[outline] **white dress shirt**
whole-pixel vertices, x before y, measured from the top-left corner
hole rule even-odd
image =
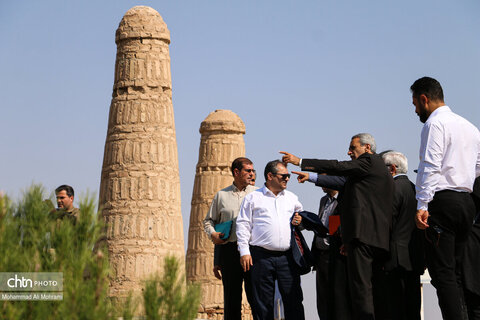
[[[417,209],[426,210],[435,193],[442,190],[451,190],[461,192],[472,192],[475,178],[480,175],[480,133],[475,126],[462,117],[452,112],[448,106],[442,106],[432,112],[424,125],[421,133],[420,160],[416,183],[416,197],[418,201]]]
[[[291,229],[290,225],[293,214],[303,210],[303,206],[299,201],[297,196],[290,191],[284,190],[279,193],[276,196],[265,186],[257,190],[246,195],[236,221],[236,229],[238,245],[240,256],[250,255],[249,245],[257,246],[274,251],[287,251],[290,247],[291,233]]]

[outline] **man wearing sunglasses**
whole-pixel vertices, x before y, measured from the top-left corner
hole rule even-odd
[[[347,268],[354,319],[375,319],[374,297],[381,297],[378,286],[372,285],[381,275],[381,266],[388,256],[390,229],[392,218],[393,194],[393,179],[381,157],[375,154],[376,144],[373,136],[367,133],[361,133],[352,137],[347,154],[351,157],[351,161],[301,159],[287,152],[283,152],[282,161],[300,166],[303,171],[308,171],[346,177],[343,196],[339,206],[342,238],[347,256]]]
[[[249,273],[245,273],[238,263],[240,257],[237,248],[237,240],[235,232],[235,224],[233,221],[230,233],[227,239],[222,239],[225,234],[215,231],[215,225],[236,219],[242,202],[245,196],[249,193],[257,189],[251,182],[255,175],[252,161],[245,157],[241,157],[232,161],[231,170],[234,179],[232,185],[219,191],[215,196],[212,202],[209,210],[204,220],[204,229],[215,245],[214,260],[214,267],[213,271],[216,277],[222,280],[224,291],[224,320],[241,320],[242,316],[241,312],[242,298],[242,283],[245,283],[245,288],[247,299],[252,306],[251,289],[249,277]]]
[[[247,195],[243,202],[236,222],[237,228],[238,248],[240,252],[240,263],[244,271],[251,270],[252,289],[255,306],[254,320],[273,319],[274,313],[274,306],[275,280],[278,281],[279,290],[284,304],[285,319],[304,319],[303,297],[298,269],[294,261],[290,246],[291,242],[291,223],[298,226],[301,222],[301,217],[296,213],[303,210],[297,196],[286,189],[290,176],[285,164],[278,160],[268,162],[265,168],[264,175],[266,182],[263,187]]]

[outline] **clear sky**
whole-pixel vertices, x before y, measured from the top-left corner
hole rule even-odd
[[[149,5],[161,14],[171,33],[170,47],[174,105],[180,172],[185,238],[188,227],[191,196],[200,140],[199,125],[214,109],[230,109],[242,118],[246,126],[245,139],[247,154],[254,162],[258,171],[262,172],[266,162],[279,157],[278,151],[285,150],[300,156],[345,160],[350,136],[360,132],[369,132],[376,137],[378,150],[393,149],[404,152],[410,161],[410,179],[416,179],[412,171],[418,166],[418,149],[421,124],[414,112],[409,89],[414,80],[425,75],[435,77],[443,86],[447,105],[479,127],[480,75],[480,4],[477,0],[393,1],[166,1],[23,1],[5,0],[0,2],[0,189],[14,197],[33,182],[41,183],[50,191],[60,184],[72,184],[79,195],[87,191],[98,192],[113,81],[116,46],[114,40],[115,31],[124,13],[134,5]],[[298,194],[306,209],[316,212],[322,192],[311,185],[301,185],[292,180],[288,188]],[[306,308],[315,317],[314,290],[312,286],[305,288]],[[264,183],[260,174],[258,184]]]

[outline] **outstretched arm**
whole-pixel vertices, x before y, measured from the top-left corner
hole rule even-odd
[[[346,180],[346,177],[342,176],[319,175],[318,175],[317,180],[315,184],[316,186],[323,187],[339,191],[342,191],[344,188]]]

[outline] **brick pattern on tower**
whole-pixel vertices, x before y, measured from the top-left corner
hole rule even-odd
[[[143,6],[136,6],[126,12],[116,32],[117,53],[115,67],[115,77],[111,102],[101,179],[100,194],[100,203],[107,226],[106,235],[110,262],[113,272],[109,293],[113,297],[125,297],[131,289],[138,294],[141,289],[143,280],[153,273],[163,270],[163,260],[168,255],[174,255],[183,261],[184,257],[183,225],[181,211],[180,186],[177,149],[172,100],[169,48],[170,38],[169,30],[158,12],[151,8]]]
[[[238,115],[229,110],[216,110],[208,115],[206,119],[202,122],[200,128],[201,138],[199,152],[199,157],[197,165],[192,197],[186,262],[187,274],[187,280],[200,283],[202,294],[201,306],[197,318],[202,319],[223,319],[223,289],[222,282],[213,276],[213,245],[203,227],[203,220],[216,193],[220,190],[232,184],[233,178],[230,169],[231,164],[235,158],[245,156],[245,146],[243,136],[245,132],[245,125]],[[251,320],[251,311],[244,293],[242,301],[243,305],[242,320]]]

